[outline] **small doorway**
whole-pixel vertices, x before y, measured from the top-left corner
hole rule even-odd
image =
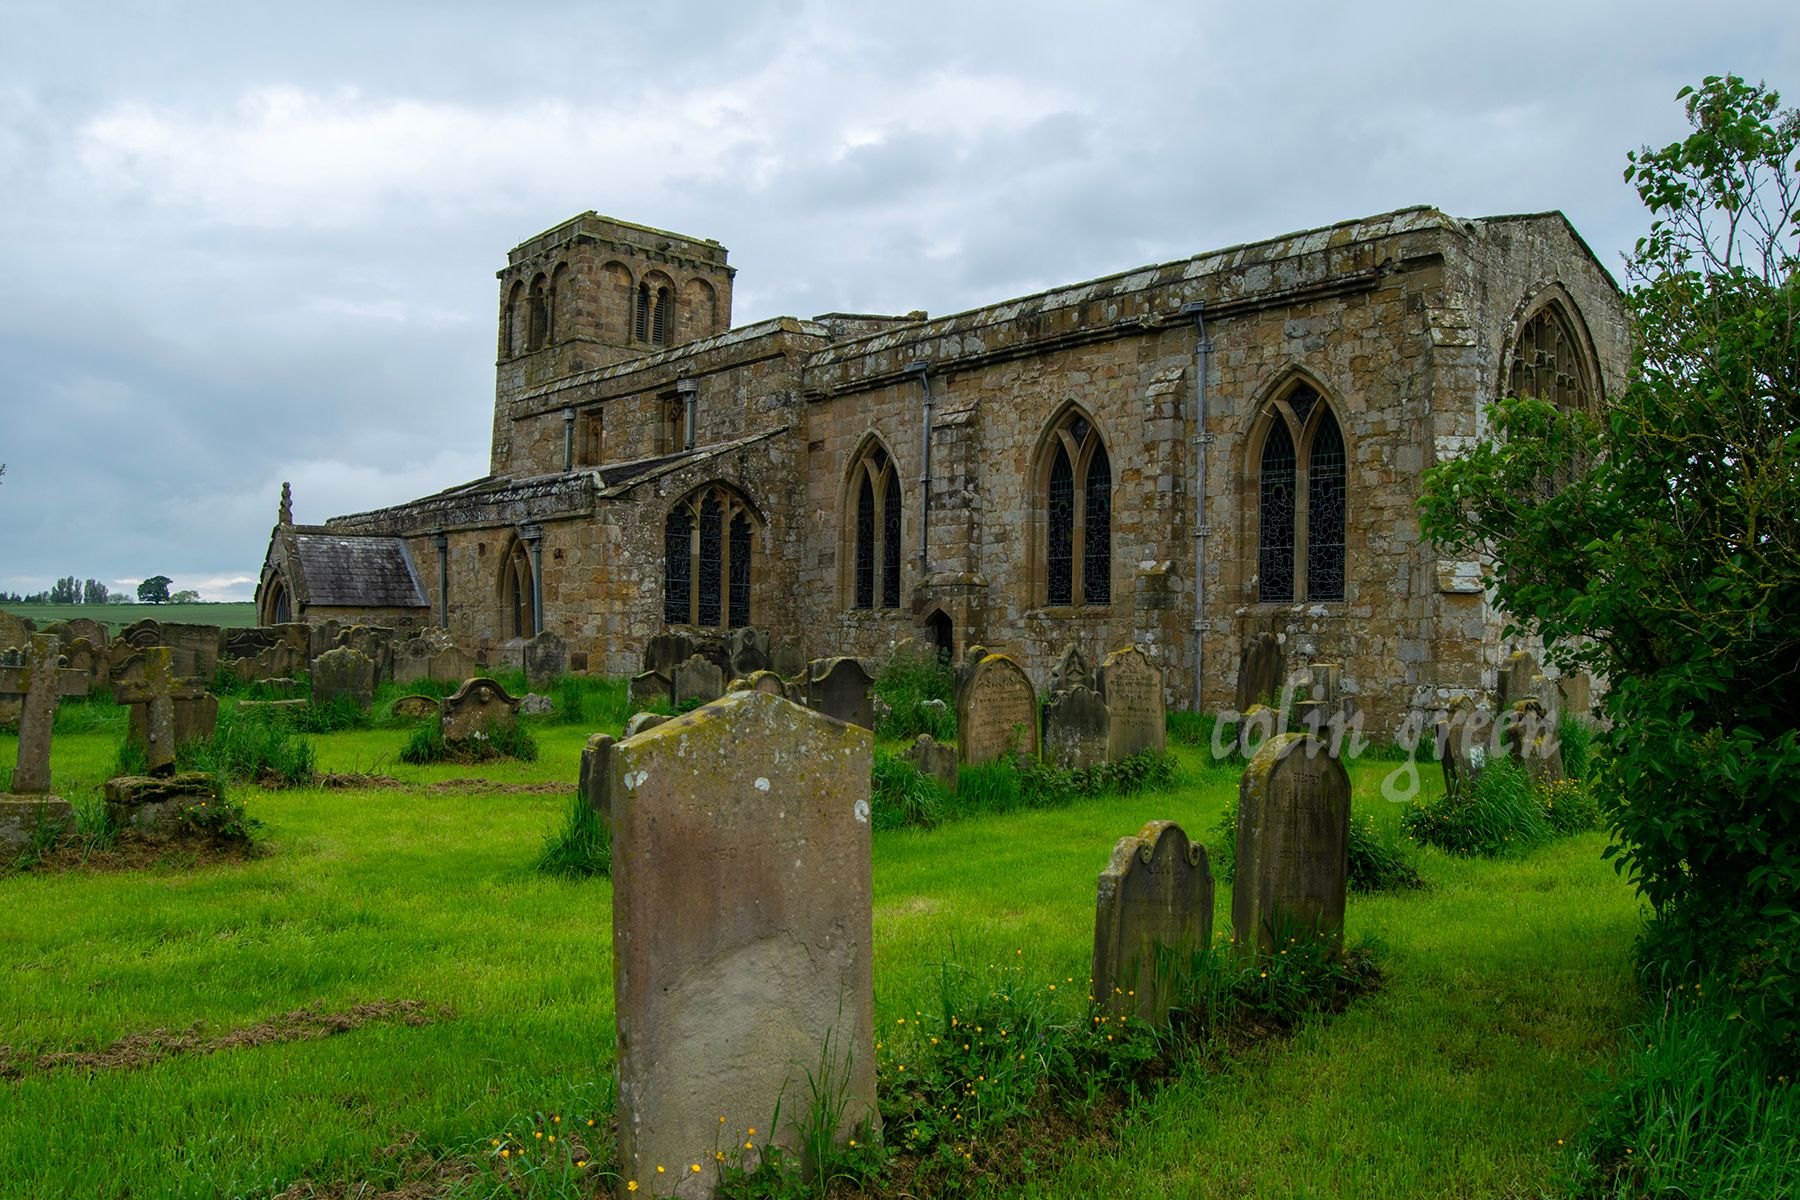
[[[930,642],[935,648],[939,663],[950,663],[954,657],[954,634],[952,620],[940,609],[935,611],[927,618],[926,627]]]

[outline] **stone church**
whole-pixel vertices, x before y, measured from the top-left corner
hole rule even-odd
[[[945,316],[836,313],[731,326],[733,271],[720,244],[585,213],[514,247],[501,271],[490,474],[406,504],[297,526],[285,498],[258,584],[259,619],[443,625],[466,648],[496,653],[510,640],[554,630],[597,673],[634,673],[647,639],[660,632],[757,626],[815,656],[878,656],[905,637],[957,653],[976,642],[1014,653],[1042,687],[1061,647],[1074,642],[1091,658],[1136,642],[1159,662],[1173,706],[1245,704],[1238,677],[1247,645],[1277,645],[1286,670],[1334,662],[1374,733],[1457,695],[1492,690],[1506,647],[1474,562],[1447,560],[1420,539],[1414,507],[1424,469],[1485,437],[1483,406],[1512,392],[1586,406],[1622,386],[1629,360],[1628,319],[1615,281],[1560,212],[1464,220],[1424,206],[1249,243]]]

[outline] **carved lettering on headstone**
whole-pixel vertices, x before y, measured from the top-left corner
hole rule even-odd
[[[1161,672],[1137,646],[1131,646],[1108,654],[1099,671],[1100,689],[1110,714],[1108,757],[1115,760],[1141,752],[1162,753],[1166,744],[1166,719]]]
[[[989,654],[971,668],[966,681],[958,693],[957,708],[959,760],[965,763],[983,763],[1011,752],[1034,758],[1039,754],[1039,718],[1036,697],[1028,676],[1016,662],[1005,655]]]

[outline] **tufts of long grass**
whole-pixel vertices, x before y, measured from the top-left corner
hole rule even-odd
[[[535,866],[539,872],[571,878],[610,877],[611,845],[608,831],[599,814],[579,790],[575,790],[559,827],[546,836]]]
[[[1526,852],[1548,838],[1550,831],[1526,770],[1506,756],[1491,757],[1466,795],[1453,798],[1447,795],[1412,805],[1401,818],[1407,832],[1417,843],[1436,847],[1452,855],[1493,857]]]

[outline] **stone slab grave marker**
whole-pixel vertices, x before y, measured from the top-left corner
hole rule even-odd
[[[816,660],[808,667],[807,698],[808,706],[835,718],[872,730],[876,724],[872,688],[873,680],[859,660],[851,657],[838,657],[827,660]]]
[[[312,702],[316,705],[323,705],[341,696],[347,697],[364,712],[370,711],[377,682],[377,665],[367,654],[348,646],[339,646],[318,656],[312,663]]]
[[[1541,675],[1541,669],[1535,657],[1529,651],[1521,649],[1512,652],[1500,665],[1497,680],[1497,693],[1498,709],[1503,712],[1518,702],[1538,694],[1533,682]]]
[[[440,701],[436,698],[423,695],[406,695],[396,699],[392,706],[392,712],[397,717],[413,720],[423,720],[440,716]]]
[[[692,640],[683,634],[666,633],[652,636],[646,644],[643,662],[644,672],[654,672],[670,677],[675,668],[693,656],[694,650]]]
[[[1097,689],[1097,679],[1091,665],[1075,644],[1071,643],[1065,647],[1051,673],[1049,689],[1053,692],[1076,687]]]
[[[1044,708],[1044,756],[1060,768],[1083,769],[1108,761],[1110,718],[1106,702],[1098,692],[1082,685],[1053,692]]]
[[[671,704],[678,708],[692,700],[707,702],[717,699],[723,694],[725,681],[722,671],[716,664],[698,653],[674,667],[671,677]]]
[[[1531,697],[1517,702],[1508,710],[1504,733],[1504,740],[1508,755],[1524,769],[1533,783],[1540,786],[1566,778],[1558,726],[1538,699]]]
[[[397,631],[389,627],[358,624],[345,629],[336,638],[335,647],[353,649],[367,657],[374,665],[376,685],[395,681],[395,652],[400,639]]]
[[[0,690],[23,696],[19,724],[19,738],[11,791],[18,794],[43,794],[50,790],[50,752],[54,714],[61,696],[88,694],[90,683],[89,673],[59,666],[59,639],[53,635],[30,634],[28,655],[10,651],[0,662]]]
[[[1255,947],[1272,954],[1276,937],[1322,935],[1335,942],[1341,938],[1347,891],[1350,784],[1344,767],[1320,740],[1303,733],[1285,733],[1268,740],[1243,771],[1240,786],[1232,915],[1235,935],[1240,952]]]
[[[1139,647],[1129,646],[1107,655],[1099,671],[1100,690],[1110,714],[1108,758],[1118,760],[1140,752],[1162,753],[1166,744],[1166,720],[1162,673]]]
[[[176,832],[182,828],[181,814],[186,810],[220,802],[222,794],[216,777],[206,772],[180,772],[161,777],[121,776],[108,780],[104,786],[104,799],[114,828],[130,828],[142,832]]]
[[[604,749],[613,843],[613,932],[620,1173],[658,1195],[711,1196],[717,1181],[714,1146],[770,1141],[798,1154],[810,1072],[846,1081],[834,1140],[840,1144],[877,1120],[872,1004],[871,732],[754,689],[736,693]],[[686,1186],[672,1193],[657,1166],[681,1173]]]
[[[1262,632],[1246,640],[1243,646],[1238,680],[1236,708],[1240,711],[1246,711],[1253,705],[1279,696],[1286,679],[1284,655],[1279,638],[1274,633]]]
[[[61,648],[61,656],[68,669],[80,672],[88,677],[90,690],[107,687],[110,679],[108,659],[104,648],[98,647],[85,637],[75,637],[64,642]]]
[[[957,695],[957,717],[959,762],[970,764],[984,763],[1013,751],[1035,759],[1039,753],[1039,716],[1036,697],[1028,676],[1015,660],[1000,654],[988,654],[970,668],[967,679]]]
[[[730,657],[732,675],[746,678],[759,671],[769,670],[772,664],[769,635],[766,631],[746,627],[732,630],[727,640],[727,646]]]
[[[544,631],[526,642],[523,648],[523,667],[529,688],[534,690],[547,688],[568,671],[568,651],[564,640],[554,632]]]
[[[32,629],[26,619],[0,611],[0,650],[15,648],[23,650],[29,645],[29,639]]]
[[[187,681],[178,681],[173,674],[169,648],[154,646],[138,651],[113,674],[115,700],[132,705],[132,731],[128,738],[143,745],[150,775],[165,775],[173,772],[176,742],[175,704],[177,696],[185,696],[192,690]]]
[[[1137,835],[1120,839],[1099,878],[1092,973],[1095,1002],[1115,1016],[1128,1015],[1159,1023],[1166,1019],[1173,998],[1171,990],[1194,953],[1210,945],[1215,888],[1206,850],[1172,821],[1149,821]]]
[[[935,777],[947,790],[954,791],[957,779],[957,751],[955,746],[939,743],[930,734],[919,734],[904,755],[920,772]]]
[[[672,703],[671,681],[667,675],[654,671],[646,671],[631,677],[628,687],[628,702],[635,707],[646,707],[658,702]]]
[[[441,705],[441,723],[442,735],[446,742],[455,743],[490,736],[501,728],[516,728],[521,699],[512,697],[496,680],[480,677],[466,680],[456,692],[444,699]]]
[[[1473,786],[1493,751],[1494,721],[1485,711],[1478,709],[1470,696],[1458,696],[1450,702],[1447,716],[1436,724],[1435,740],[1444,778],[1446,794],[1453,799],[1463,798]]]

